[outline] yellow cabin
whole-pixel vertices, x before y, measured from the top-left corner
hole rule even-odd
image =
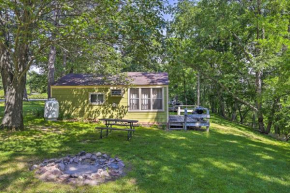
[[[155,73],[133,72],[127,72],[119,75],[109,76],[111,77],[98,76],[91,74],[69,74],[58,80],[55,84],[51,86],[51,95],[58,100],[60,109],[60,114],[71,117],[89,119],[111,118],[126,119],[134,119],[139,120],[139,123],[147,125],[154,124],[167,124],[169,115],[168,112],[168,86],[169,82],[167,73]]]

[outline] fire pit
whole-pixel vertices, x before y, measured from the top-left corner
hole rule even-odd
[[[86,184],[91,185],[97,185],[105,182],[109,180],[113,180],[118,178],[124,175],[123,168],[124,170],[125,165],[121,159],[117,158],[111,158],[106,154],[98,152],[99,153],[87,153],[83,151],[73,156],[69,155],[60,159],[56,159],[44,160],[41,164],[32,166],[31,169],[36,171],[37,177],[42,180],[45,181],[82,185]]]

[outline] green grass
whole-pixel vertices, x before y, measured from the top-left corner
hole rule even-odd
[[[28,98],[31,99],[46,99],[47,97],[47,93],[31,93],[33,94],[28,94]],[[4,99],[4,90],[2,89],[0,89],[0,99]],[[27,90],[28,93],[31,91]]]
[[[215,115],[211,120],[212,124],[209,133],[198,131],[176,131],[170,132],[153,128],[138,127],[131,142],[126,141],[126,133],[115,131],[107,138],[100,140],[99,133],[94,130],[96,123],[65,122],[47,122],[40,118],[32,117],[35,111],[44,105],[40,102],[24,102],[26,131],[20,132],[7,132],[1,131],[0,172],[0,192],[7,192],[130,192],[241,192],[289,192],[290,188],[290,144],[278,141],[251,131],[250,129],[223,120]],[[104,152],[112,156],[117,156],[123,160],[129,170],[127,176],[99,186],[75,186],[43,182],[34,178],[34,173],[27,168],[34,163],[39,163],[47,158],[61,157],[70,154],[77,153],[82,150],[89,152]],[[3,103],[0,103],[1,117],[3,116]],[[5,137],[6,141],[2,142]]]

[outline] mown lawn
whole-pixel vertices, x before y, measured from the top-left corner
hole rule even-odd
[[[126,141],[126,132],[114,132],[107,138],[100,140],[99,135],[94,129],[97,123],[63,122],[47,122],[40,118],[33,117],[35,111],[44,105],[40,102],[24,102],[27,131],[19,132],[8,132],[0,131],[1,138],[0,165],[0,192],[127,192],[238,192],[290,192],[290,143],[280,142],[265,136],[253,132],[246,128],[223,120],[215,116],[211,119],[212,123],[209,133],[198,131],[177,131],[169,132],[155,128],[148,128],[138,127],[131,142]],[[39,163],[47,158],[59,157],[80,152],[82,150],[89,152],[104,152],[112,156],[117,156],[124,161],[128,170],[127,177],[98,186],[81,186],[77,187],[40,181],[34,178],[34,173],[28,169],[33,163]],[[0,119],[3,115],[3,103],[0,103]]]
[[[28,97],[28,99],[46,99],[47,97],[47,93],[31,93],[31,95],[29,89],[27,89],[28,94],[29,92]],[[0,99],[4,99],[4,90],[2,89],[0,89]]]

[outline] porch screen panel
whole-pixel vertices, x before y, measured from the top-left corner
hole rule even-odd
[[[151,102],[150,98],[152,97],[150,97],[151,89],[149,88],[142,88],[141,91],[141,110],[150,110],[151,108]]]
[[[141,109],[139,107],[139,89],[137,88],[131,88],[130,91],[130,95],[129,102],[130,102],[129,106],[130,110],[137,110]]]
[[[152,90],[153,106],[153,110],[162,110],[163,108],[163,103],[162,88],[153,88]]]

